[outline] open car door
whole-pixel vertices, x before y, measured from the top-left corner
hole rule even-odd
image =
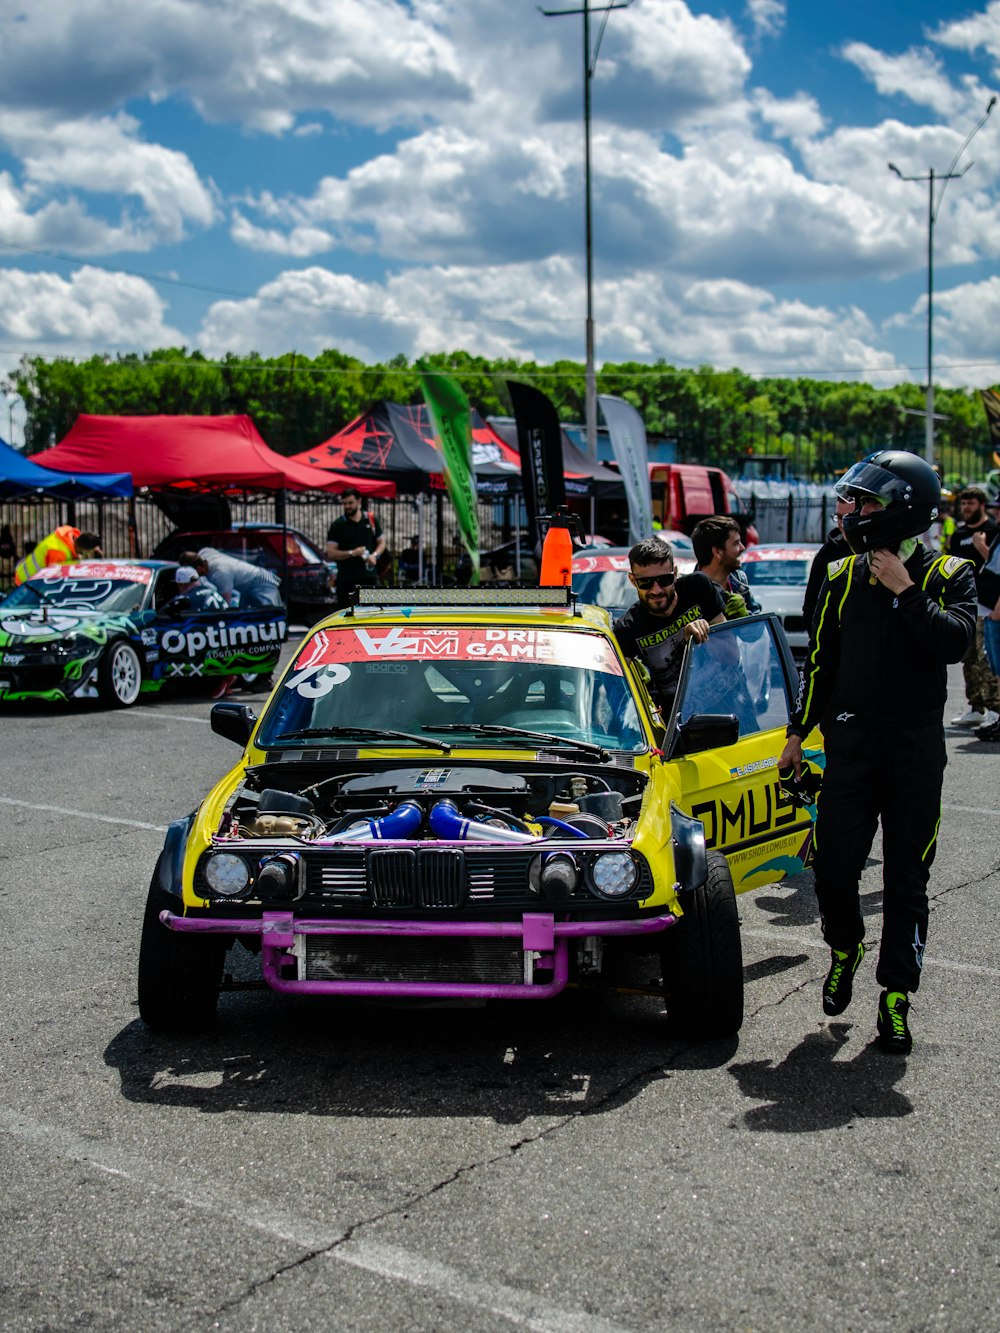
[[[777,764],[799,679],[781,625],[774,616],[757,616],[714,625],[705,644],[687,643],[664,745],[666,757],[677,766],[681,782],[680,808],[704,824],[707,849],[720,849],[727,857],[737,893],[800,872],[811,860],[815,806],[803,808],[781,793]],[[808,748],[804,755],[819,767],[825,762],[822,749]]]

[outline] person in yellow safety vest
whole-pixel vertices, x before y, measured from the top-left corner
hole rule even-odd
[[[17,564],[14,574],[14,585],[20,585],[44,567],[69,563],[82,559],[87,559],[103,555],[100,545],[100,535],[89,531],[82,531],[64,524],[56,529],[35,546],[32,552]]]

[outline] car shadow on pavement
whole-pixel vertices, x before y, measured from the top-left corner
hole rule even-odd
[[[868,1043],[851,1059],[837,1059],[847,1041],[850,1023],[833,1023],[807,1036],[777,1064],[761,1060],[729,1066],[745,1098],[766,1103],[746,1111],[742,1119],[749,1129],[760,1132],[787,1133],[807,1133],[843,1127],[860,1119],[901,1118],[914,1112],[912,1102],[894,1086],[904,1076],[907,1060],[881,1052],[876,1040]]]
[[[393,1117],[479,1116],[514,1125],[530,1117],[604,1113],[620,1108],[675,1069],[721,1067],[736,1053],[737,1039],[693,1048],[669,1038],[662,1006],[654,999],[572,992],[542,1006],[508,1002],[477,1008],[411,1006],[275,997],[265,992],[223,996],[218,1027],[200,1037],[154,1033],[138,1019],[124,1027],[105,1050],[105,1061],[120,1074],[122,1095],[129,1101],[215,1113],[237,1110],[263,1113]]]

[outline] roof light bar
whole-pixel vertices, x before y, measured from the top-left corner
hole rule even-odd
[[[472,588],[437,588],[431,587],[387,588],[361,587],[357,589],[357,606],[386,608],[423,607],[471,608],[536,607],[569,608],[573,606],[573,593],[570,587],[495,587],[483,585]]]

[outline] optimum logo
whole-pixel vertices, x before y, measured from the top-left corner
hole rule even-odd
[[[185,655],[196,657],[207,650],[242,648],[254,645],[280,643],[282,638],[283,621],[271,621],[260,624],[228,625],[223,620],[216,625],[187,630],[168,630],[163,633],[160,646],[165,653],[173,655]]]

